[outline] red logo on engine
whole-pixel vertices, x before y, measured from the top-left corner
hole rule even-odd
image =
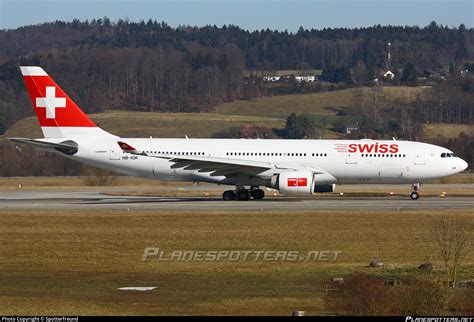
[[[289,178],[288,177],[287,182],[288,187],[307,186],[307,178]]]

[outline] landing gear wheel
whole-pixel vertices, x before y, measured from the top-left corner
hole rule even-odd
[[[227,190],[226,192],[225,190],[222,196],[223,200],[227,200],[225,201],[231,200],[235,200],[236,198],[236,194],[235,192],[231,190]]]
[[[413,200],[417,200],[419,197],[419,193],[415,191],[414,191],[410,194],[410,198]]]
[[[242,190],[238,190],[236,194],[237,198],[237,200],[244,201],[246,201],[250,199],[250,195],[249,191],[245,189],[240,189]]]
[[[251,191],[251,196],[256,200],[260,200],[264,198],[265,194],[263,190],[261,189],[255,189]]]

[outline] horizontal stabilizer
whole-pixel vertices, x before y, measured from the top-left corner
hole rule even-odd
[[[74,155],[78,150],[78,145],[76,142],[69,140],[58,143],[47,142],[45,141],[26,138],[10,138],[11,141],[18,143],[30,145],[39,148],[46,150],[55,150],[63,153],[69,155]]]

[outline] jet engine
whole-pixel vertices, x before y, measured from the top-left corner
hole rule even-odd
[[[309,170],[297,170],[299,171],[287,170],[273,176],[271,182],[271,187],[280,191],[280,193],[288,195],[310,195],[316,192],[320,193],[327,192],[334,192],[336,179],[328,173],[319,173],[315,174]]]

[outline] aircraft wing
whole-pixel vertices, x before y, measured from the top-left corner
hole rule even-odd
[[[78,146],[76,142],[68,140],[58,143],[54,143],[45,141],[26,138],[10,138],[11,141],[23,144],[29,145],[46,150],[53,151],[57,151],[70,155],[76,154]]]
[[[294,164],[274,163],[262,161],[246,160],[204,156],[186,155],[180,156],[158,155],[150,155],[142,151],[137,150],[131,146],[124,142],[117,142],[123,151],[127,153],[144,156],[168,160],[174,164],[170,167],[174,169],[195,170],[199,172],[208,173],[212,176],[222,176],[231,177],[240,174],[256,176],[269,170],[274,170],[273,173],[278,173],[287,170],[310,170],[316,174],[322,174],[327,172],[320,168],[307,164]]]

